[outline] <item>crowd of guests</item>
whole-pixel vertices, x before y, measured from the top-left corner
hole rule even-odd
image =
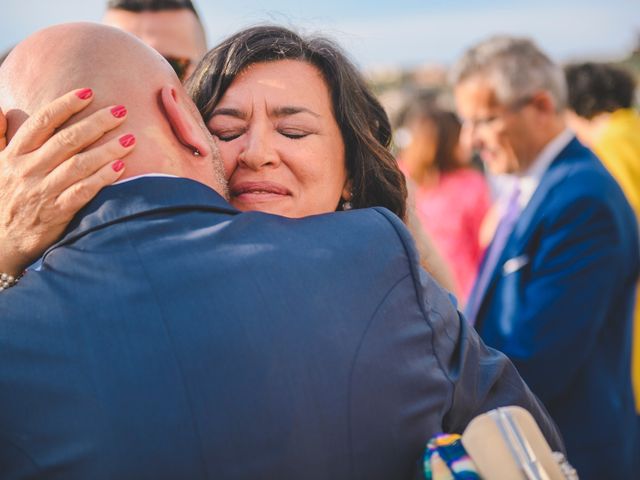
[[[528,38],[494,36],[469,48],[450,70],[455,113],[431,95],[413,99],[400,115],[401,139],[396,157],[392,152],[393,129],[384,109],[358,70],[335,42],[277,26],[250,27],[237,32],[207,52],[204,29],[191,1],[109,0],[103,22],[134,34],[169,62],[112,29],[86,24],[52,27],[18,44],[0,69],[3,145],[0,182],[0,273],[0,316],[8,321],[0,329],[0,388],[4,390],[0,419],[0,470],[10,479],[31,474],[49,478],[79,478],[100,470],[108,478],[252,478],[413,478],[427,440],[438,433],[462,433],[473,417],[500,406],[519,405],[531,412],[553,450],[564,451],[581,478],[629,478],[640,466],[640,303],[635,303],[640,267],[640,117],[634,108],[635,82],[628,72],[606,64],[558,65]],[[494,177],[508,178],[497,196],[488,185]],[[91,66],[79,54],[91,38]],[[40,67],[36,74],[20,67],[26,58]],[[128,66],[126,77],[113,68],[114,61]],[[115,306],[104,301],[103,292],[114,292]]]

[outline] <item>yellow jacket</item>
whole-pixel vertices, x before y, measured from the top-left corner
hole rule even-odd
[[[640,115],[632,109],[621,109],[612,113],[605,127],[593,146],[595,152],[620,185],[640,222]],[[634,317],[634,326],[632,360],[632,377],[636,400],[636,409],[640,414],[640,301],[637,300]]]

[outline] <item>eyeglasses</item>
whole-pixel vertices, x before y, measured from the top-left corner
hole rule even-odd
[[[180,81],[184,81],[188,69],[191,64],[191,59],[187,58],[183,58],[167,56],[164,57],[174,70]]]
[[[533,100],[534,96],[527,96],[513,102],[507,106],[499,113],[498,113],[484,117],[472,119],[467,119],[463,120],[463,124],[473,129],[485,127],[491,127],[496,125],[508,114],[517,112],[527,105]]]

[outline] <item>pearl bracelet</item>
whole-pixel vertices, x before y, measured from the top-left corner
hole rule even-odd
[[[0,292],[1,292],[13,286],[18,282],[22,275],[15,277],[9,274],[5,273],[0,273]]]

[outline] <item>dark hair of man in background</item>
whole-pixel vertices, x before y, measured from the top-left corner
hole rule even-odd
[[[134,12],[151,11],[158,11],[184,9],[190,9],[198,18],[198,14],[191,0],[108,0],[107,5],[107,9],[120,9]]]
[[[4,52],[0,54],[0,65],[2,65],[2,64],[11,52],[13,50],[13,46],[4,51]]]
[[[569,107],[580,116],[589,119],[603,112],[612,112],[621,108],[630,108],[633,104],[635,85],[634,77],[627,71],[613,65],[590,63],[568,65],[565,70],[569,91],[568,99]]]

